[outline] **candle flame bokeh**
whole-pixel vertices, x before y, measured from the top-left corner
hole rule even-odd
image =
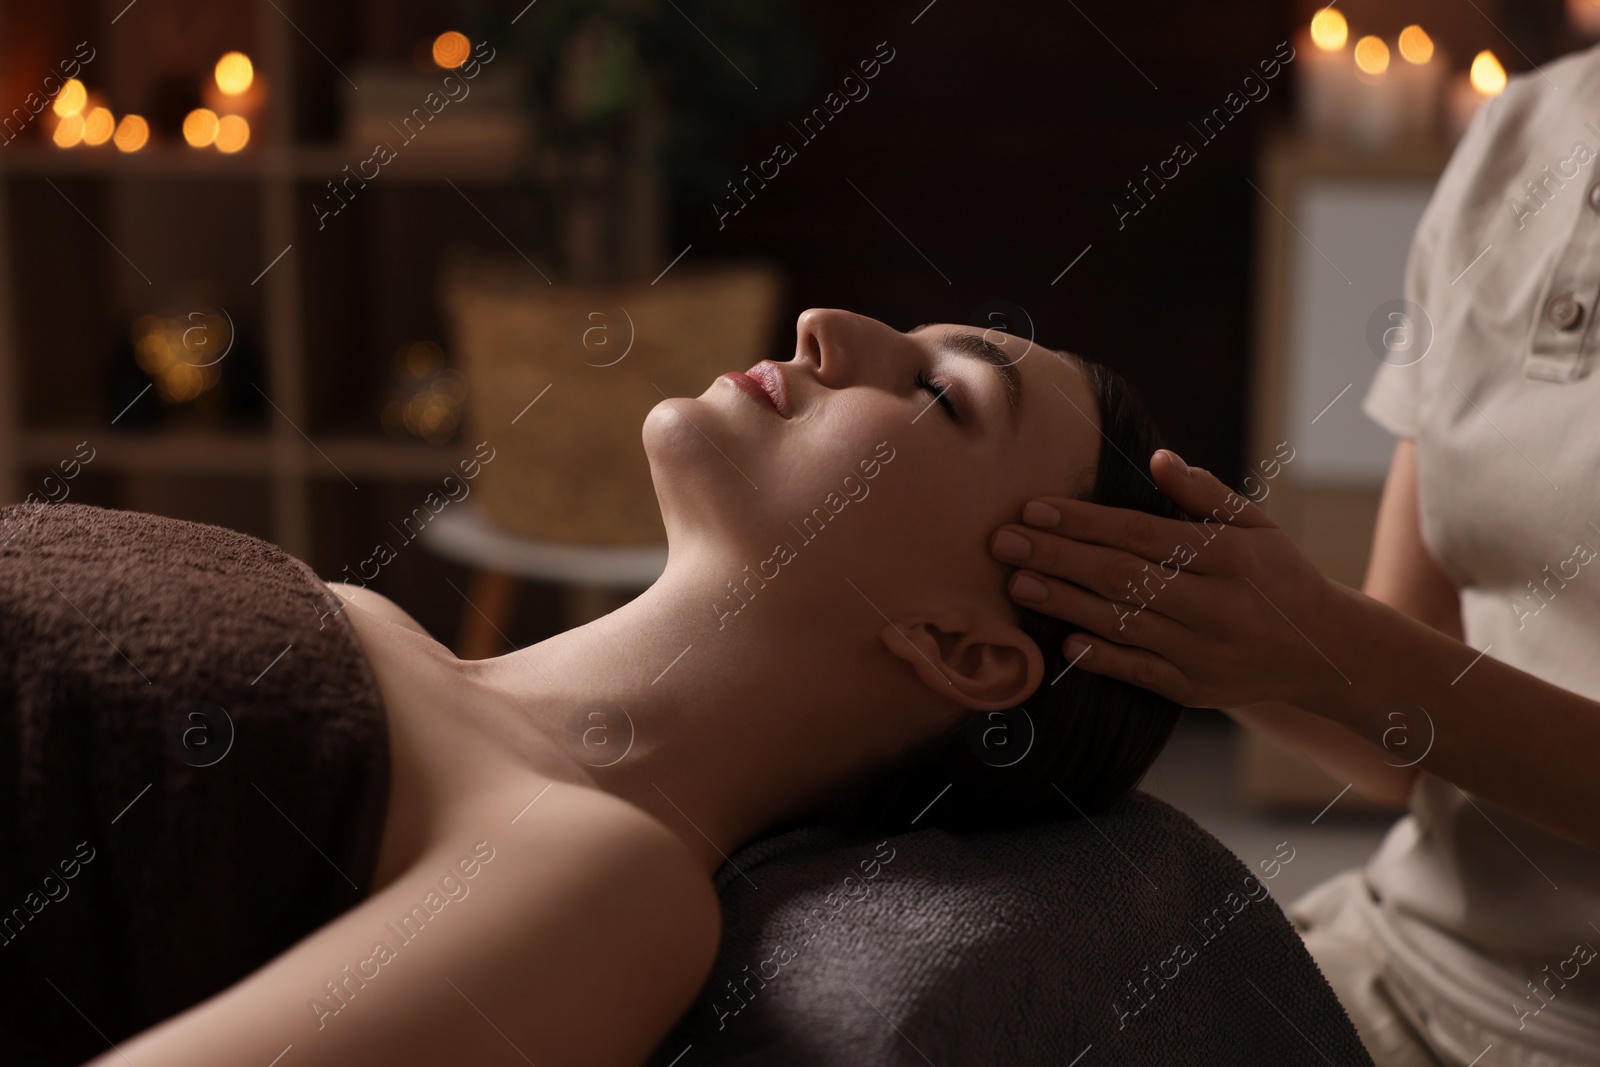
[[[112,112],[104,107],[98,106],[89,110],[84,120],[83,143],[92,146],[102,145],[111,139],[116,125]]]
[[[1488,97],[1496,96],[1505,89],[1507,81],[1506,71],[1490,50],[1483,50],[1476,55],[1470,69],[1470,78],[1472,86],[1481,94]]]
[[[53,108],[56,115],[64,119],[79,114],[84,108],[87,102],[87,93],[85,85],[79,79],[69,79],[55,97]]]
[[[145,146],[149,138],[149,129],[147,121],[137,114],[126,114],[118,124],[113,137],[113,141],[118,150],[125,153],[137,152]]]
[[[75,146],[83,139],[85,124],[83,116],[77,113],[65,116],[59,120],[51,138],[58,147],[69,148]]]
[[[463,34],[456,31],[447,31],[437,36],[432,45],[432,58],[441,68],[452,69],[459,67],[468,59],[470,52],[470,40]]]
[[[207,108],[198,108],[188,113],[183,124],[183,136],[188,144],[197,148],[204,148],[214,143],[218,135],[219,123],[217,115]]]
[[[1434,43],[1427,33],[1418,25],[1413,24],[1404,28],[1399,35],[1398,49],[1403,59],[1413,64],[1420,65],[1428,63],[1434,54]]]
[[[253,63],[243,52],[234,51],[223,55],[215,65],[214,75],[217,86],[225,95],[239,95],[245,93],[254,81]]]
[[[250,137],[250,128],[247,120],[243,116],[229,114],[224,116],[219,120],[215,143],[218,150],[226,155],[240,151],[248,144]]]
[[[1310,30],[1313,43],[1320,49],[1327,51],[1337,51],[1343,48],[1348,38],[1348,25],[1342,13],[1325,7],[1311,19]]]
[[[1390,58],[1389,49],[1382,39],[1376,36],[1368,35],[1357,41],[1354,50],[1355,64],[1362,73],[1375,76],[1383,74],[1388,69]]]

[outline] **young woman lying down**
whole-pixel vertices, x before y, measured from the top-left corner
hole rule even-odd
[[[496,659],[461,661],[382,595],[334,584],[382,696],[391,765],[369,893],[242,979],[98,1056],[94,1067],[492,1063],[616,1067],[643,1062],[703,985],[719,942],[719,908],[710,876],[739,845],[780,825],[824,817],[883,829],[968,828],[1097,810],[1131,790],[1167,740],[1180,707],[1128,683],[1070,668],[1062,646],[1072,627],[1014,603],[990,536],[1036,498],[1075,498],[1176,515],[1145,474],[1156,433],[1122,381],[1103,367],[996,331],[937,323],[906,332],[843,310],[809,310],[798,318],[795,358],[716,378],[700,396],[662,400],[642,430],[671,551],[664,575],[633,602],[598,620]],[[998,758],[983,733],[1022,706],[1036,733],[1025,756]],[[424,933],[406,926],[421,900],[431,902]],[[613,754],[594,758],[596,728]]]

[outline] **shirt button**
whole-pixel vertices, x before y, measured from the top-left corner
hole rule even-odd
[[[1600,213],[1600,180],[1590,186],[1587,196],[1590,207]]]
[[[1570,292],[1566,292],[1553,297],[1546,305],[1545,314],[1548,321],[1558,329],[1567,330],[1574,328],[1582,317],[1583,309]]]

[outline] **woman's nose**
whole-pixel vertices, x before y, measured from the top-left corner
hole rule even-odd
[[[841,387],[850,376],[850,370],[862,347],[863,338],[872,326],[887,328],[869,318],[839,309],[811,308],[799,314],[796,326],[797,341],[794,359],[798,362],[809,361],[815,365],[818,378],[825,384],[835,388]]]
[[[798,316],[796,326],[796,347],[794,358],[796,362],[811,361],[820,366],[824,358],[823,347],[825,333],[831,343],[837,327],[835,321],[843,312],[832,309],[811,308],[804,311]]]

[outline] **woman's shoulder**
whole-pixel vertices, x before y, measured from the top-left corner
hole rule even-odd
[[[496,976],[494,984],[517,983],[530,1013],[528,1036],[540,1038],[545,1059],[601,1063],[642,1061],[687,1007],[708,977],[721,936],[721,908],[710,876],[678,835],[650,814],[623,799],[590,786],[529,774],[523,782],[508,781],[453,813],[451,833],[412,868],[423,882],[467,843],[493,857],[482,868],[496,880],[481,879],[484,907],[469,921],[479,942],[497,962],[483,973]],[[597,1041],[610,1051],[591,1048]]]
[[[466,827],[502,823],[507,840],[571,849],[586,862],[619,865],[624,868],[660,867],[669,876],[711,886],[711,878],[679,836],[655,816],[623,798],[594,786],[540,772],[529,772],[523,776],[509,778],[484,791],[452,815],[452,823]],[[694,879],[683,879],[692,872]]]
[[[590,878],[617,878],[637,884],[651,883],[662,892],[661,904],[681,908],[681,920],[703,931],[708,919],[712,927],[720,926],[720,910],[712,878],[679,835],[653,815],[625,799],[598,788],[532,772],[520,785],[514,780],[476,800],[458,819],[467,825],[489,824],[499,818],[506,827],[505,833],[532,865],[548,870],[553,854],[566,855],[572,865],[582,865]]]
[[[363,586],[342,582],[323,582],[346,606],[354,606],[370,614],[425,636],[432,636],[424,627],[392,600],[384,595]]]
[[[615,880],[636,886],[650,884],[663,894],[661,904],[683,907],[682,921],[721,920],[711,876],[681,838],[655,816],[620,797],[593,786],[532,772],[518,778],[508,778],[451,810],[448,827],[441,827],[440,840],[460,839],[477,834],[505,841],[506,867],[523,868],[519,881],[527,891],[563,891],[564,879],[575,878],[587,882]]]

